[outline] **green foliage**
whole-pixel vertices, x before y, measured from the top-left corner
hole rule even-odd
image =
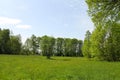
[[[21,39],[20,35],[16,35],[18,36],[11,36],[10,39],[10,48],[11,52],[9,53],[14,54],[20,54],[21,50],[21,44],[22,46]]]
[[[64,55],[67,56],[82,56],[82,50],[81,52],[82,45],[82,41],[80,40],[75,39],[65,38],[64,43]]]
[[[27,55],[32,54],[31,49],[30,51],[31,46],[30,42],[31,43],[30,39],[27,39],[22,47],[22,54],[23,54]]]
[[[36,54],[35,52],[39,53],[40,55],[47,56],[47,58],[50,58],[52,56],[83,56],[82,53],[82,49],[81,51],[82,46],[82,42],[81,40],[66,38],[56,38],[45,35],[45,36],[40,37],[32,36],[32,37],[27,39],[23,47],[23,53],[28,54],[26,55],[31,54]]]
[[[51,56],[52,56],[54,51],[55,39],[52,37],[44,36],[41,38],[40,47],[43,55],[47,56],[48,60],[50,57]]]
[[[37,37],[34,35],[33,35],[25,41],[25,42],[22,46],[21,37],[20,35],[15,35],[17,36],[10,34],[10,33],[9,29],[7,29],[1,30],[0,28],[0,53],[5,54],[16,54],[31,55],[38,55],[38,54],[40,55],[47,56],[47,58],[50,58],[52,56],[83,56],[82,53],[82,49],[81,51],[82,45],[82,41],[80,40],[68,38],[56,38],[48,36]]]
[[[120,21],[119,23],[120,19],[120,0],[98,0],[100,1],[96,0],[86,0],[89,9],[88,12],[91,17],[93,22],[94,22],[95,26],[95,29],[92,34],[91,41],[91,55],[99,58],[99,59],[111,61],[119,61],[120,59],[120,53],[118,49],[118,47],[120,47],[118,44],[120,44],[120,40],[117,38],[120,38],[119,33],[120,35]]]
[[[86,2],[88,5],[88,12],[91,17],[93,21],[96,26],[100,24],[102,24],[102,26],[105,26],[107,22],[112,21],[112,22],[115,21],[119,21],[120,17],[120,0],[86,0]]]
[[[111,28],[109,32],[108,31],[109,35],[106,37],[108,37],[106,41],[104,42],[106,42],[105,47],[105,53],[108,53],[106,54],[105,54],[105,58],[104,59],[112,61],[120,61],[120,48],[119,50],[120,46],[119,44],[120,42],[120,24],[113,23]]]
[[[105,51],[104,53],[105,44],[106,34],[105,30],[100,27],[102,26],[98,26],[93,32],[91,36],[91,45],[90,49],[91,53],[91,56],[94,56],[92,57],[96,56],[100,58],[104,55]]]
[[[70,38],[66,38],[65,40],[64,49],[64,55],[67,56],[71,56],[71,51],[70,53],[71,49],[71,39]]]
[[[64,54],[64,47],[63,49],[64,43],[64,39],[62,38],[57,38],[56,41],[55,47],[56,51],[55,49],[55,55],[58,56],[63,56]]]
[[[119,33],[120,35],[120,24],[114,23],[110,26],[108,24],[105,29],[100,25],[96,27],[91,36],[91,44],[90,42],[91,46],[90,48],[91,56],[93,57],[97,57],[102,60],[115,61],[119,61],[120,59],[120,54],[119,50],[120,52],[119,47],[120,47],[119,45],[120,41],[119,37],[120,39]],[[88,49],[88,45],[86,49],[85,47],[86,50],[85,51],[89,50]],[[84,43],[83,50],[85,45]]]
[[[25,42],[25,43],[23,47],[23,55],[24,53],[28,55],[30,55],[28,54],[33,55],[39,54],[39,42],[38,38],[34,35],[32,35],[30,39],[29,37]]]
[[[77,51],[77,55],[75,56],[79,56],[83,57],[82,49],[83,45],[83,41],[82,40],[78,40]]]
[[[0,30],[0,51],[1,53],[5,53],[6,54],[10,52],[9,47],[11,47],[7,45],[9,45],[10,37],[10,31],[7,29],[3,29],[5,30]]]
[[[31,48],[31,50],[33,54],[38,54],[38,49],[39,45],[37,39],[38,38],[34,35],[32,35],[30,39],[31,44],[30,42]]]
[[[82,48],[83,54],[85,57],[91,58],[91,50],[90,52],[91,43],[90,39],[91,37],[91,33],[88,31],[87,31],[85,36],[84,43]]]
[[[0,53],[3,54],[19,54],[21,50],[21,39],[20,35],[14,36],[15,35],[10,35],[10,33],[9,29],[5,29],[1,30],[0,28]]]
[[[32,56],[10,55],[0,55],[0,80],[119,80],[120,78],[120,62],[113,62],[95,61],[92,60],[90,61],[84,58],[68,57],[53,57],[53,60],[48,60],[44,57],[38,56]]]
[[[71,56],[79,56],[77,55],[77,51],[78,47],[77,49],[78,45],[78,40],[76,39],[72,39],[71,42],[71,51],[70,52],[72,53]]]

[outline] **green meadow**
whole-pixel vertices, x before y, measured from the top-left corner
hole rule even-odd
[[[0,80],[120,80],[120,62],[111,62],[101,61],[89,60],[84,58],[76,57],[52,57],[52,59],[46,59],[46,57],[38,56],[34,56],[16,55],[0,55]]]

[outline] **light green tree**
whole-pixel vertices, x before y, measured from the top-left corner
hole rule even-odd
[[[71,56],[71,39],[69,38],[65,38],[64,41],[64,56]]]
[[[70,50],[71,56],[77,56],[77,53],[78,41],[77,39],[71,39],[71,52]]]
[[[120,54],[117,48],[120,46],[118,45],[116,45],[119,44],[118,33],[119,35],[120,31],[117,30],[116,27],[118,28],[120,24],[119,25],[120,15],[120,1],[118,0],[105,0],[107,1],[98,0],[100,1],[96,0],[86,0],[86,1],[88,5],[88,12],[91,17],[93,22],[94,22],[95,26],[95,29],[92,34],[91,41],[91,49],[92,55],[93,55],[99,58],[100,59],[112,61],[118,61],[119,59],[119,55],[117,54]],[[116,37],[115,35],[116,33]],[[117,44],[115,43],[117,42]]]
[[[91,40],[90,42],[91,35],[90,31],[87,31],[85,36],[84,43],[82,48],[83,54],[84,56],[90,58],[91,56],[90,48],[91,46]]]
[[[21,36],[19,35],[15,36],[10,36],[10,50],[11,50],[10,54],[18,54],[16,55],[20,54],[21,50],[22,43],[21,40]]]
[[[35,35],[33,35],[25,41],[25,44],[24,44],[23,49],[26,53],[25,54],[29,55],[30,53],[31,55],[35,55],[39,53],[39,43],[38,43],[38,40],[37,37]],[[24,54],[24,53],[23,54]]]

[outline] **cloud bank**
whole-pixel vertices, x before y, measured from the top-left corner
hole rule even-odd
[[[22,20],[18,19],[11,18],[5,17],[0,17],[0,25],[4,26],[5,25],[13,25],[17,28],[24,29],[30,29],[31,27],[31,25],[29,25],[23,24],[22,26]]]

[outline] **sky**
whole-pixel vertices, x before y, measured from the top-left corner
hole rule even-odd
[[[25,40],[33,34],[37,36],[42,36],[46,35],[55,37],[72,38],[76,38],[82,40],[84,40],[85,34],[87,30],[88,30],[92,31],[94,26],[89,16],[88,15],[87,10],[88,8],[86,2],[85,4],[85,0],[0,0],[0,28],[4,29],[8,28],[16,35],[21,33],[22,41],[25,42]]]

